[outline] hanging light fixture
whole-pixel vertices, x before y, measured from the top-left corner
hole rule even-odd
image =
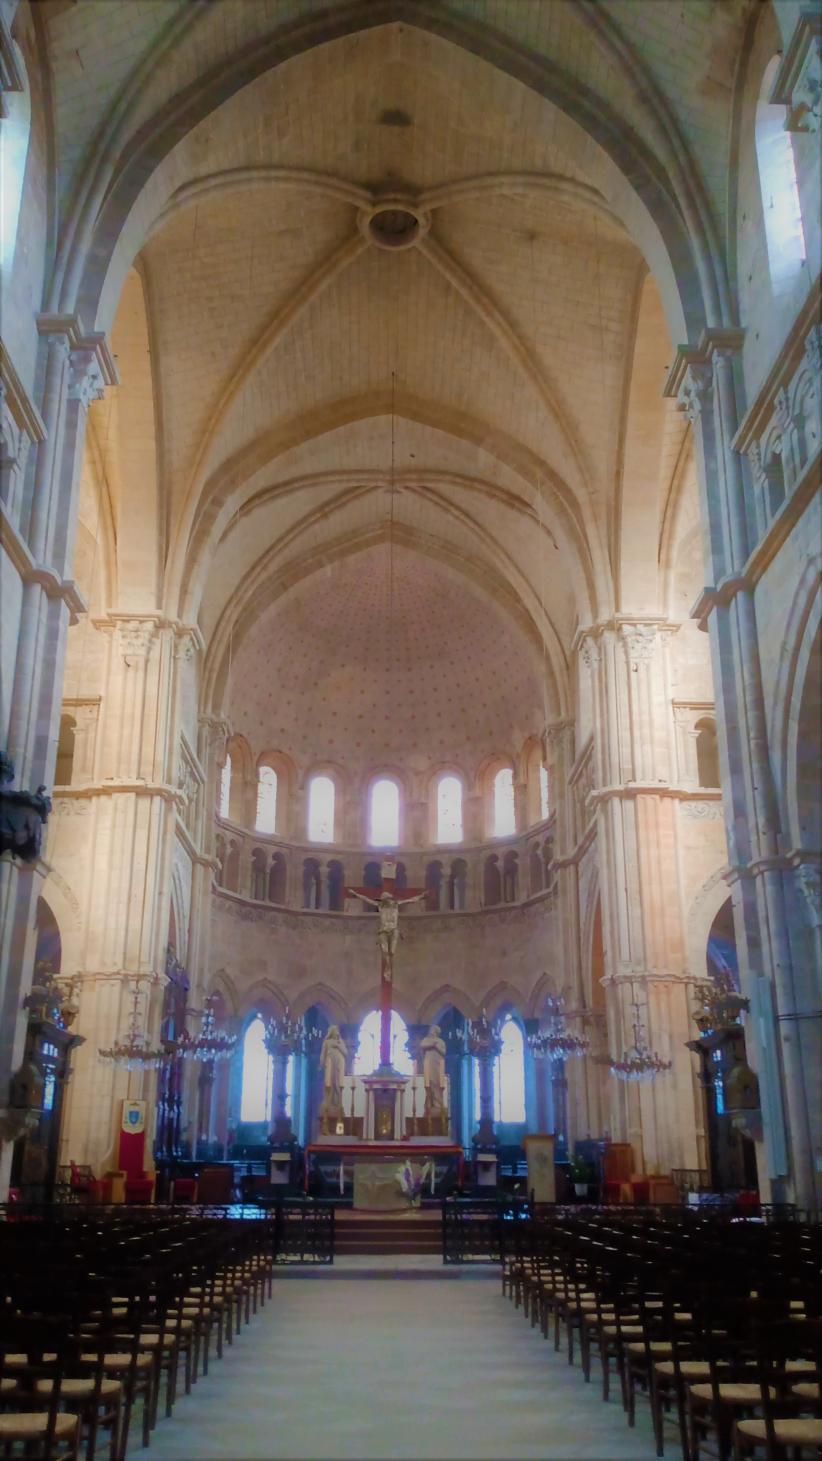
[[[198,1035],[190,1035],[185,1028],[176,1040],[166,1040],[164,1053],[167,1058],[185,1060],[225,1060],[236,1051],[239,1036],[217,1028],[217,1017],[214,1011],[215,997],[210,993],[204,1010],[186,1009],[186,1016],[191,1015],[202,1014],[203,1020]]]
[[[133,1001],[126,1041],[117,1041],[108,1049],[99,1049],[98,1054],[106,1062],[124,1066],[127,1070],[138,1069],[153,1069],[158,1067],[166,1054],[162,1048],[150,1046],[147,1035],[141,1033],[139,1013],[139,985],[134,986]]]
[[[551,996],[548,1001],[547,1012],[548,1025],[547,1029],[537,1031],[527,1037],[529,1047],[536,1058],[548,1058],[554,1061],[560,1061],[584,1055],[588,1051],[589,1041],[587,1037],[575,1034],[567,1029],[565,1005],[562,996]]]
[[[597,1063],[608,1065],[611,1072],[616,1078],[628,1082],[650,1081],[671,1068],[673,1061],[664,1059],[649,1047],[643,1030],[639,1003],[634,996],[634,987],[632,983],[631,987],[634,1018],[632,1024],[633,1044],[624,1051],[620,1059],[600,1058]]]
[[[301,1050],[306,1040],[307,1033],[303,1017],[294,1018],[287,1005],[283,1015],[271,1017],[265,1026],[264,1045],[271,1055],[276,1056]]]

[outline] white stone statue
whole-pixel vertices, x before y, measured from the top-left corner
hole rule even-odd
[[[348,889],[350,893],[364,903],[377,908],[379,915],[379,925],[378,940],[383,957],[386,976],[390,978],[395,954],[400,936],[399,925],[399,910],[400,902],[387,890],[382,892],[378,899],[373,899],[353,889]],[[418,895],[401,899],[406,904],[420,901],[427,896],[427,889]]]
[[[438,1025],[433,1024],[421,1042],[419,1048],[423,1062],[423,1077],[425,1089],[425,1115],[441,1116],[445,1105],[446,1073],[445,1056],[446,1048]]]
[[[336,1024],[332,1024],[328,1030],[321,1049],[320,1062],[323,1072],[323,1100],[320,1113],[321,1120],[324,1126],[342,1118],[342,1092],[343,1080],[346,1073],[347,1047]]]

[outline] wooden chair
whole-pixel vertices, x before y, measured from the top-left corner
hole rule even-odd
[[[786,1461],[801,1456],[818,1456],[822,1450],[822,1322],[802,1319],[764,1327],[758,1334],[756,1377],[759,1394],[757,1406],[762,1416],[736,1419],[733,1429],[733,1461],[742,1461],[763,1451],[765,1461]],[[796,1381],[800,1361],[804,1367],[802,1380]]]
[[[36,1461],[79,1461],[80,1421],[76,1414],[64,1408],[63,1386],[67,1369],[77,1363],[78,1347],[74,1336],[67,1334],[62,1326],[46,1320],[35,1320],[4,1312],[0,1345],[0,1399],[4,1403],[0,1415],[0,1445],[5,1455],[11,1455],[14,1447],[22,1447],[24,1455],[36,1457]]]

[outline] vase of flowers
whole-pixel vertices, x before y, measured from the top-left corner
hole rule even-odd
[[[396,1176],[402,1192],[408,1200],[410,1207],[418,1209],[421,1205],[421,1199],[424,1183],[430,1172],[430,1163],[426,1163],[422,1168],[414,1168],[410,1161],[406,1161],[398,1170]]]

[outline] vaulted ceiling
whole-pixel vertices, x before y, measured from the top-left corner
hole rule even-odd
[[[455,681],[481,648],[483,621],[512,728],[568,709],[571,648],[578,627],[624,606],[632,540],[649,558],[637,608],[656,613],[666,595],[657,573],[660,536],[681,454],[685,424],[660,397],[674,328],[682,334],[689,302],[671,305],[670,279],[648,282],[656,245],[641,203],[628,204],[603,144],[582,132],[569,95],[592,99],[624,130],[624,145],[665,150],[634,83],[643,65],[686,143],[714,226],[719,226],[730,47],[748,14],[747,0],[688,9],[670,0],[588,3],[379,4],[363,29],[347,23],[357,5],[222,3],[200,18],[199,55],[180,30],[171,64],[163,48],[173,27],[167,0],[139,0],[140,57],[156,56],[130,121],[134,159],[148,155],[171,103],[169,69],[190,120],[153,157],[123,225],[100,308],[131,265],[143,280],[153,396],[164,607],[200,624],[206,643],[205,702],[237,695],[239,665],[250,688],[233,718],[262,716],[264,675],[252,690],[252,649],[275,645],[269,665],[317,717],[331,701],[329,670],[310,685],[313,635],[322,625],[323,665],[354,655],[362,623],[376,612],[374,596],[389,539],[398,555],[396,613],[416,604]],[[72,140],[66,130],[75,54],[89,62],[99,29],[62,10],[51,20],[63,198],[79,185],[85,139],[94,134],[90,87],[76,94]],[[471,52],[460,27],[480,23],[517,50],[519,69]],[[95,102],[114,106],[128,42],[121,36]],[[399,677],[407,696],[419,671],[415,635],[401,628]],[[296,44],[299,27],[314,27],[319,44]],[[303,646],[291,664],[282,648],[294,634]],[[524,56],[546,74],[529,80]],[[442,706],[430,706],[431,736]]]

